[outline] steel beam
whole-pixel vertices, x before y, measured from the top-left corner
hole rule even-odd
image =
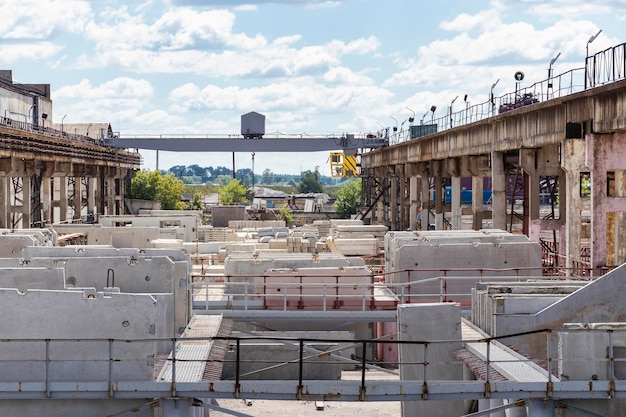
[[[360,149],[365,148],[378,148],[386,146],[388,142],[388,138],[359,138],[348,135],[339,137],[297,137],[259,138],[255,139],[239,137],[216,138],[204,137],[189,138],[185,137],[161,137],[155,138],[145,137],[104,139],[104,145],[117,148],[155,150],[181,152],[305,152]]]

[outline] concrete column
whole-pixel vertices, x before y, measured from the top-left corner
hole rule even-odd
[[[411,304],[398,306],[398,340],[405,341],[451,340],[456,342],[444,343],[429,343],[426,349],[424,344],[399,344],[400,374],[400,380],[423,380],[426,375],[426,382],[437,380],[463,380],[463,365],[450,360],[453,351],[461,348],[461,314],[459,305],[444,303],[442,304]],[[402,401],[402,417],[408,417],[459,416],[464,415],[464,400],[436,401],[426,401]],[[423,363],[427,363],[425,370]]]
[[[115,215],[115,176],[107,176],[105,179],[105,206],[104,215]]]
[[[422,215],[421,230],[428,230],[428,227],[431,222],[431,211],[430,206],[432,205],[430,185],[430,179],[428,176],[424,176],[421,178],[422,198]]]
[[[44,224],[48,224],[52,223],[52,211],[51,207],[52,195],[51,178],[43,175],[41,186],[40,196],[42,207],[42,221]]]
[[[74,219],[80,219],[82,215],[82,199],[84,188],[82,182],[82,177],[76,177],[74,182],[75,186],[74,193]]]
[[[506,211],[506,177],[504,169],[504,163],[503,154],[500,152],[492,151],[491,155],[492,177],[492,214],[493,228],[498,229],[506,230],[506,220],[507,216]]]
[[[87,177],[87,208],[88,215],[92,215],[95,220],[96,217],[96,198],[95,196],[97,180],[91,177]]]
[[[9,187],[8,185],[10,178],[6,176],[0,176],[0,228],[9,228],[10,203],[9,198]]]
[[[541,222],[535,222],[540,219],[540,203],[539,199],[540,193],[540,173],[538,169],[538,158],[537,153],[542,151],[538,149],[521,149],[519,156],[519,163],[525,174],[524,179],[525,183],[524,188],[525,192],[524,211],[524,233],[534,241],[539,241],[541,226],[539,223],[536,227],[531,228],[531,224]]]
[[[417,216],[419,208],[421,205],[421,201],[419,193],[419,189],[418,185],[419,181],[419,177],[415,176],[411,176],[409,179],[409,197],[410,201],[409,218],[409,226],[410,230],[418,230],[417,220]]]
[[[484,205],[483,200],[484,184],[483,177],[472,177],[472,226],[473,230],[479,230],[483,228]]]
[[[436,202],[435,203],[435,224],[436,230],[444,230],[444,210],[445,194],[443,184],[443,178],[440,176],[435,177]]]
[[[398,216],[398,178],[393,176],[390,180],[391,185],[390,188],[390,200],[388,209],[388,213],[390,228],[393,231],[398,230],[398,224],[397,220]]]
[[[32,195],[31,180],[30,176],[21,176],[22,186],[22,194],[23,198],[22,207],[22,228],[30,228],[32,223],[31,208],[31,201]]]
[[[561,164],[562,168],[565,172],[564,178],[565,184],[561,184],[560,191],[560,209],[561,213],[568,221],[564,223],[564,233],[565,238],[561,244],[565,252],[565,266],[569,274],[575,262],[580,259],[581,245],[583,225],[581,223],[581,215],[584,210],[591,210],[591,203],[590,198],[581,196],[581,173],[589,171],[585,161],[585,141],[580,139],[568,139],[563,141],[562,148],[562,159]],[[563,191],[569,189],[564,197]]]
[[[453,230],[460,230],[462,226],[462,215],[461,192],[461,177],[456,176],[451,178],[451,213],[452,217],[451,222]]]
[[[63,222],[68,220],[68,178],[62,175],[59,179],[59,203],[60,215],[59,221]]]

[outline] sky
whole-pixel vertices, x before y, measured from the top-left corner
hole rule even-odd
[[[546,79],[550,61],[560,53],[552,68],[555,75],[583,66],[587,46],[590,54],[626,42],[626,0],[443,0],[428,2],[417,0],[150,0],[145,1],[3,0],[0,4],[0,69],[12,70],[14,83],[50,84],[54,122],[76,123],[107,122],[121,137],[197,135],[224,137],[240,134],[241,115],[254,111],[266,116],[266,135],[300,135],[321,136],[375,132],[384,127],[406,127],[409,116],[421,121],[433,105],[437,106],[435,117],[443,116],[454,100],[456,106],[486,102],[493,87],[495,97],[515,90],[515,71],[526,74],[521,86]],[[268,169],[277,174],[293,174],[316,169],[329,176],[328,152],[302,153],[259,153],[254,154],[254,171],[259,174]],[[174,165],[224,166],[232,169],[231,153],[158,152],[158,168],[167,169]],[[157,169],[156,151],[141,151],[144,169]],[[252,168],[252,154],[236,153],[235,169]],[[590,45],[588,40],[602,30]]]

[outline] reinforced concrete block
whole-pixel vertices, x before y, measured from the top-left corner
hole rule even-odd
[[[401,380],[434,380],[463,380],[463,365],[453,360],[452,353],[461,348],[461,313],[460,306],[450,303],[441,304],[407,304],[398,306],[398,336],[400,341],[429,341],[446,340],[454,342],[403,344],[399,346],[400,374]],[[402,413],[403,417],[459,416],[465,414],[464,403],[461,399],[453,401],[403,401],[402,406]]]

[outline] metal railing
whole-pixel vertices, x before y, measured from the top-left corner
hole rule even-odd
[[[585,59],[584,67],[572,69],[560,74],[535,83],[526,87],[518,88],[514,91],[478,104],[469,106],[466,102],[465,108],[460,111],[451,112],[451,105],[446,114],[435,118],[433,113],[430,119],[423,119],[421,124],[435,126],[437,132],[464,125],[471,124],[513,109],[548,100],[562,97],[594,87],[626,79],[626,42],[599,52]],[[390,133],[390,146],[417,138],[411,136],[411,128]],[[427,133],[433,133],[433,127]]]
[[[568,269],[564,267],[556,267],[553,273],[545,273],[552,268],[547,266],[519,268],[473,268],[421,269],[403,270],[377,274],[378,279],[374,281],[374,275],[368,277],[362,276],[363,282],[352,281],[348,283],[342,282],[347,276],[327,276],[333,283],[302,282],[302,276],[294,275],[294,279],[301,282],[286,282],[273,275],[251,275],[221,276],[207,275],[205,279],[197,275],[191,287],[194,311],[204,311],[230,309],[239,310],[275,310],[288,311],[292,310],[327,311],[335,310],[356,311],[388,310],[395,309],[398,304],[404,304],[434,302],[456,302],[466,309],[471,308],[471,290],[477,282],[494,281],[524,281],[530,279],[535,280],[556,281],[566,278]],[[599,277],[610,270],[596,271],[578,266],[569,269],[569,279],[577,278],[587,280]]]
[[[458,399],[461,394],[465,399],[504,398],[524,399],[537,398],[547,399],[622,398],[626,395],[625,364],[626,329],[608,325],[604,328],[575,328],[539,330],[503,336],[470,339],[419,341],[378,339],[372,340],[259,337],[167,338],[139,339],[0,339],[0,396],[4,399],[113,399],[174,397],[272,399],[324,399],[330,401],[362,401],[441,400]],[[351,360],[352,369],[360,372],[360,378],[349,380],[328,380],[310,379],[316,368],[337,363],[328,352],[311,353],[309,349],[325,344],[344,344],[359,347],[362,352],[375,352],[380,343],[400,349],[409,347],[403,361],[392,365],[405,368],[402,380],[384,380],[367,371],[372,363],[365,356]],[[207,380],[189,381],[178,368],[194,363],[208,365],[216,360],[199,357],[178,358],[176,354],[178,343],[226,340],[232,352],[220,363],[231,363],[235,373],[230,380]],[[487,369],[472,381],[451,377],[443,381],[430,376],[440,366],[462,369],[464,362],[434,352],[451,352],[471,347],[485,355],[478,359]],[[494,353],[512,338],[518,340],[532,336],[534,341],[544,340],[541,350],[547,353],[536,361],[519,355],[504,359]],[[166,363],[171,368],[170,379],[160,380],[151,376],[132,373],[135,368],[146,374],[158,371],[145,358],[158,351],[157,345],[172,347]],[[275,360],[257,360],[258,343],[271,342],[293,346],[288,356],[281,355]],[[263,380],[263,367],[297,366],[297,377],[284,380]],[[525,364],[532,367],[535,377],[523,381],[493,376],[510,366],[516,368]],[[245,379],[243,364],[256,363],[260,366],[257,380]],[[390,366],[377,357],[375,365]],[[586,344],[593,344],[601,349],[585,349]],[[130,349],[141,354],[125,354]],[[15,352],[20,352],[22,357],[15,359]]]

